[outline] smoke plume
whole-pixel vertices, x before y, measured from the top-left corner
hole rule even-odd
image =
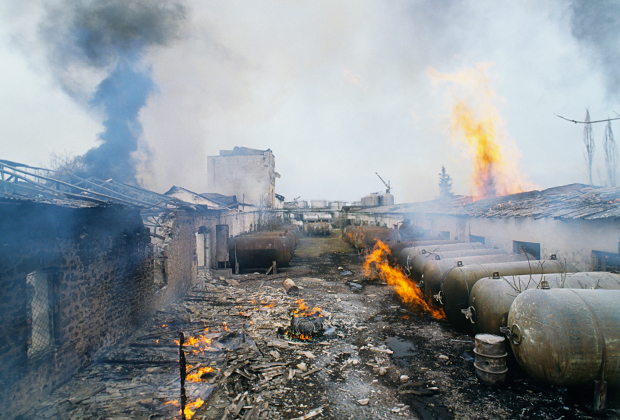
[[[602,66],[607,85],[607,93],[610,98],[617,99],[620,88],[620,73],[618,69],[620,62],[620,41],[618,37],[620,30],[620,3],[616,0],[603,0],[594,2],[585,0],[573,0],[572,5],[573,14],[571,21],[572,34],[592,51]]]
[[[56,76],[65,91],[77,100],[105,114],[104,125],[105,131],[99,135],[100,145],[90,150],[82,157],[87,169],[79,175],[114,179],[121,182],[136,183],[135,161],[131,155],[137,150],[142,128],[138,119],[140,110],[155,87],[150,75],[150,68],[141,61],[146,49],[152,46],[165,46],[180,36],[180,29],[186,13],[184,5],[178,1],[148,0],[113,0],[102,2],[94,0],[66,1],[58,7],[49,9],[47,21],[41,26],[41,35],[48,45],[48,57]],[[89,81],[100,79],[93,96],[88,87]]]

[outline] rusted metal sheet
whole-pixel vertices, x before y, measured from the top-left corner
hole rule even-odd
[[[425,265],[430,261],[439,261],[449,259],[457,259],[467,257],[493,255],[508,255],[508,252],[495,249],[485,248],[478,248],[474,249],[464,249],[455,251],[435,252],[426,253],[417,255],[408,261],[408,265],[406,267],[410,273],[410,277],[416,281],[421,280]]]
[[[465,267],[471,265],[476,265],[494,263],[499,263],[527,261],[528,257],[525,253],[517,253],[515,254],[501,254],[489,255],[471,256],[427,261],[423,268],[420,282],[420,286],[428,303],[437,306],[442,304],[442,302],[437,303],[438,299],[435,296],[439,295],[444,278],[449,271],[458,267]],[[533,257],[529,256],[532,261]]]
[[[613,384],[620,384],[620,301],[620,290],[591,290],[555,288],[557,289],[533,289],[527,290],[517,296],[512,304],[508,318],[508,327],[511,333],[510,343],[517,362],[528,374],[537,379],[560,386],[583,384],[602,379]]]
[[[469,307],[465,312],[472,325],[475,333],[500,334],[500,327],[506,327],[510,306],[518,294],[526,290],[542,287],[578,289],[591,289],[616,290],[620,289],[620,274],[616,274],[604,272],[581,272],[579,273],[564,273],[510,276],[499,278],[488,277],[479,280],[472,288],[469,300]],[[543,279],[548,283],[541,285]]]
[[[417,255],[430,252],[437,252],[452,251],[474,249],[483,249],[488,248],[484,244],[477,242],[454,242],[456,243],[436,244],[432,244],[412,245],[401,250],[398,255],[394,254],[398,261],[398,264],[402,267],[406,267],[408,261]]]
[[[572,265],[556,260],[531,260],[529,261],[503,262],[470,265],[453,268],[445,275],[441,283],[438,303],[441,304],[448,320],[456,327],[464,331],[471,331],[471,323],[463,315],[461,311],[469,306],[469,295],[476,282],[485,277],[492,277],[495,272],[500,276],[504,276],[549,273],[561,273],[574,272],[578,270]]]

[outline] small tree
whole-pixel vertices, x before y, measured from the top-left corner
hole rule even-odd
[[[617,183],[617,171],[618,151],[617,146],[614,139],[612,130],[611,125],[611,121],[608,121],[605,131],[604,150],[605,148],[605,160],[607,172],[608,184],[609,186],[616,187]]]
[[[593,185],[592,179],[592,175],[593,157],[595,149],[595,144],[592,135],[592,129],[590,121],[591,121],[589,111],[586,107],[586,114],[585,118],[583,139],[586,150],[585,157],[587,165],[589,180],[589,185]]]
[[[451,176],[447,174],[444,166],[442,165],[441,171],[439,174],[439,189],[440,193],[439,198],[449,198],[453,196],[452,189],[452,181]]]

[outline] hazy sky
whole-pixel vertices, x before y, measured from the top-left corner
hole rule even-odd
[[[147,0],[75,1],[24,0],[0,3],[0,158],[46,167],[51,152],[83,154],[100,145],[110,121],[109,109],[96,101],[104,81],[117,71],[121,61],[136,74],[153,80],[142,94],[146,102],[124,127],[136,136],[138,143],[126,149],[136,163],[136,178],[146,187],[162,192],[174,184],[199,192],[210,191],[206,181],[206,157],[237,146],[272,150],[276,158],[277,192],[288,198],[358,200],[361,196],[384,188],[374,171],[390,182],[397,202],[431,199],[438,195],[438,174],[443,164],[454,180],[454,193],[468,194],[472,161],[450,135],[450,111],[457,97],[447,84],[432,84],[430,72],[451,73],[483,66],[501,122],[502,143],[507,154],[535,187],[544,188],[587,180],[581,126],[560,120],[554,114],[582,120],[587,106],[593,119],[615,117],[620,103],[620,6],[618,1],[577,2],[560,0],[542,2],[358,0],[292,1],[169,1]],[[596,143],[594,178],[596,184],[605,183],[603,151],[604,124],[592,127]],[[620,120],[614,127],[620,137]]]

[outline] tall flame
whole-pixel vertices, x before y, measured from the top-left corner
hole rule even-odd
[[[445,315],[442,309],[436,309],[427,304],[421,291],[413,281],[406,276],[402,270],[389,265],[388,260],[391,255],[389,247],[384,243],[378,240],[373,249],[366,257],[363,264],[364,273],[367,278],[373,275],[373,269],[379,277],[389,285],[394,287],[394,289],[404,303],[414,310],[421,310],[429,313],[434,317],[438,319],[445,319]]]
[[[486,63],[473,68],[466,69],[453,73],[440,73],[432,69],[426,71],[434,83],[443,82],[450,83],[451,92],[456,99],[452,99],[451,121],[453,138],[457,143],[462,145],[472,160],[473,169],[470,179],[471,194],[476,200],[492,196],[513,194],[534,188],[517,167],[517,161],[520,154],[514,145],[507,149],[507,135],[502,128],[502,120],[495,104],[497,98],[486,75],[486,71],[492,64]]]

